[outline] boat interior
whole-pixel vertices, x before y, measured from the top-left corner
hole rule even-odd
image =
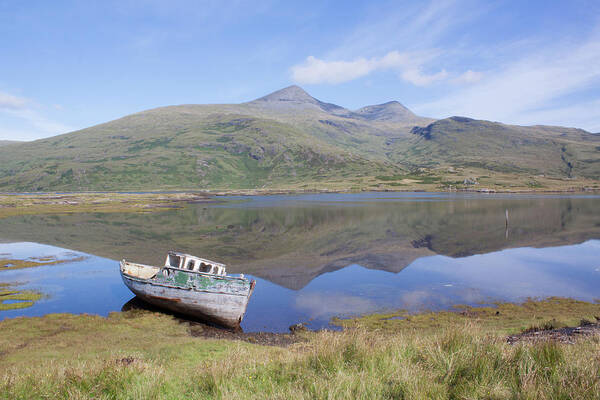
[[[156,267],[139,264],[127,262],[124,259],[121,263],[121,270],[126,274],[130,276],[138,277],[142,279],[150,279],[154,277],[160,270],[160,268]]]

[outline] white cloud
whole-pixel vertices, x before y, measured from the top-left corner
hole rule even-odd
[[[395,49],[401,49],[409,51],[436,47],[440,37],[445,37],[450,29],[457,26],[464,26],[486,10],[489,6],[480,2],[475,3],[458,0],[431,0],[433,1],[403,2],[400,7],[397,1],[372,2],[363,20],[349,32],[341,43],[327,54],[328,58],[333,59],[348,58],[358,54],[368,56],[385,53]]]
[[[461,0],[438,0],[425,2],[408,2],[400,7],[394,2],[373,5],[362,23],[355,27],[336,48],[330,49],[322,59],[311,55],[302,63],[291,67],[292,80],[300,84],[336,84],[346,82],[366,76],[376,71],[389,70],[396,70],[400,79],[418,87],[424,87],[432,84],[451,80],[459,84],[469,84],[481,78],[481,72],[468,71],[457,77],[458,73],[445,71],[442,56],[447,57],[448,50],[440,51],[439,41],[447,37],[450,30],[467,25],[489,9],[488,5]]]
[[[0,110],[5,109],[15,110],[25,108],[28,102],[27,99],[11,95],[11,94],[0,92]]]
[[[559,27],[551,30],[540,28],[530,34],[516,35],[508,30],[505,39],[490,41],[479,36],[475,27],[487,20],[494,21],[499,12],[513,12],[513,9],[497,2],[477,2],[469,0],[433,0],[422,2],[407,2],[398,8],[397,2],[373,4],[360,23],[348,31],[337,46],[323,53],[320,58],[310,57],[303,63],[292,67],[292,77],[296,82],[312,84],[345,82],[384,70],[396,70],[401,81],[408,82],[419,88],[401,87],[405,101],[410,102],[412,93],[417,93],[424,103],[412,107],[418,114],[436,117],[463,115],[518,124],[549,124],[580,127],[595,132],[600,131],[600,114],[597,107],[600,96],[600,19],[596,19],[584,29]],[[405,60],[414,54],[422,55],[430,53],[430,57],[418,57],[410,63]]]
[[[25,120],[38,131],[44,135],[51,134],[58,134],[67,132],[73,128],[68,126],[61,123],[50,120],[43,116],[38,113],[37,111],[29,109],[25,109],[23,110],[19,110],[13,113],[16,116],[21,118]]]
[[[464,115],[476,118],[499,120],[504,122],[524,124],[551,123],[572,126],[578,121],[594,119],[598,122],[598,112],[590,109],[589,104],[596,104],[599,99],[600,75],[600,34],[576,45],[571,43],[553,44],[505,64],[496,70],[485,72],[485,79],[450,93],[434,101],[416,106],[415,110],[420,114],[441,117],[453,115]],[[586,129],[598,129],[599,122],[583,125]],[[572,96],[571,100],[565,100],[565,96]]]
[[[443,80],[447,78],[448,74],[445,69],[442,70],[434,74],[427,75],[422,73],[421,69],[417,67],[407,68],[401,73],[401,77],[406,81],[411,83],[417,86],[425,86],[429,85],[434,82]]]
[[[4,92],[0,92],[0,124],[3,126],[0,130],[0,139],[5,140],[32,140],[72,131],[73,128],[58,122],[53,121],[44,116],[40,110],[40,106],[28,99],[12,95]]]
[[[352,61],[324,61],[312,56],[308,56],[304,64],[291,67],[293,80],[299,83],[311,84],[324,83],[331,83],[335,84],[353,80],[366,75],[373,71],[376,67],[372,60],[362,58]]]
[[[464,84],[469,84],[474,83],[480,81],[483,77],[483,73],[469,69],[465,72],[456,78],[454,80],[455,83]]]
[[[397,51],[390,51],[382,57],[364,58],[358,58],[351,61],[325,61],[310,55],[303,64],[293,66],[291,69],[293,81],[303,84],[314,84],[325,83],[336,84],[353,80],[367,75],[378,70],[397,70],[402,79],[417,86],[425,86],[437,81],[445,79],[449,74],[444,70],[431,74],[423,73],[423,64],[435,56],[435,52],[423,52],[401,53]]]
[[[600,122],[598,115],[600,108],[600,98],[595,100],[579,102],[577,104],[565,106],[551,107],[541,110],[534,111],[520,117],[521,120],[515,122],[525,124],[538,124],[567,126],[581,128],[585,129],[591,132],[600,133]]]

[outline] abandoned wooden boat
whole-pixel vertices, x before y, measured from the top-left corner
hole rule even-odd
[[[250,281],[242,275],[236,276],[226,275],[226,265],[186,254],[170,251],[167,256],[164,266],[158,267],[129,262],[123,259],[120,263],[120,273],[125,284],[136,296],[153,305],[196,318],[210,321],[234,329],[239,328],[255,285],[255,280]]]

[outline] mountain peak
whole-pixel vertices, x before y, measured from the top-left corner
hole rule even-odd
[[[418,117],[411,111],[399,102],[397,101],[390,101],[382,104],[366,106],[356,111],[357,114],[368,120],[372,120],[396,122],[404,122],[413,120]]]
[[[308,94],[305,90],[300,87],[296,85],[291,85],[255,100],[256,101],[274,102],[287,101],[302,103],[318,104],[320,102]]]
[[[280,112],[293,113],[301,112],[308,109],[319,110],[331,114],[342,116],[346,116],[352,114],[349,110],[334,104],[323,102],[313,97],[300,87],[296,85],[292,85],[279,90],[250,102],[249,104],[265,109],[276,110]]]

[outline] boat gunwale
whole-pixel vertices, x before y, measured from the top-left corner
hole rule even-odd
[[[199,292],[220,294],[227,295],[245,297],[251,297],[253,287],[248,294],[243,294],[227,292],[210,290],[200,289],[194,287],[184,288],[185,287],[171,285],[160,282],[153,282],[148,279],[143,279],[135,277],[121,271],[121,274],[123,278],[149,285],[166,287],[186,291],[192,291]]]
[[[225,279],[235,279],[250,282],[248,278],[244,277],[228,275],[219,275],[200,271],[190,270],[184,268],[180,268],[167,265],[161,267],[143,264],[127,261],[124,258],[121,263],[125,262],[134,265],[138,265],[146,267],[154,268],[158,268],[160,272],[165,269],[171,269],[179,271],[201,275],[209,277]],[[130,277],[132,275],[126,274]]]

